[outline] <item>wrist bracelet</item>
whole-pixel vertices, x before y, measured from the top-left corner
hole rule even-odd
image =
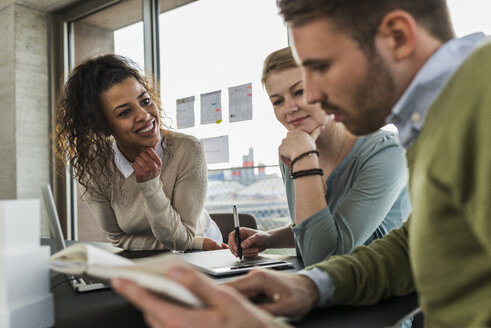
[[[294,163],[301,159],[302,158],[306,156],[312,156],[312,154],[317,154],[315,155],[319,156],[319,151],[314,149],[315,150],[310,150],[301,154],[292,160],[290,164],[289,171],[290,175],[294,174],[293,173],[293,167]]]
[[[290,177],[293,179],[295,179],[299,177],[310,176],[314,175],[318,175],[322,176],[323,174],[323,170],[320,168],[312,168],[314,169],[303,170],[291,173]]]

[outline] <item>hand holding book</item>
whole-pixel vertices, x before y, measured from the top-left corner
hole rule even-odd
[[[130,260],[120,256],[103,250],[88,244],[78,243],[70,246],[52,255],[50,259],[50,265],[51,269],[58,272],[80,276],[85,274],[101,281],[109,281],[115,278],[123,278],[135,282],[135,283],[167,298],[190,307],[198,308],[203,306],[202,302],[192,293],[188,289],[164,276],[170,266],[180,263],[185,264],[175,256],[171,254],[166,254],[142,259]]]

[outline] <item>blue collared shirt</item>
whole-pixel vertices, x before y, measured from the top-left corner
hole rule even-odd
[[[437,98],[449,80],[461,65],[476,49],[484,44],[489,39],[482,33],[475,33],[461,38],[454,38],[447,42],[438,49],[421,68],[410,85],[393,108],[391,113],[386,120],[386,124],[393,123],[398,129],[400,142],[407,150],[419,134],[424,124],[427,113],[432,104]]]
[[[386,118],[386,123],[392,123],[398,128],[401,144],[407,149],[418,136],[423,127],[428,110],[444,88],[449,80],[467,58],[479,47],[488,42],[488,38],[482,33],[475,33],[464,37],[451,39],[440,47],[426,62],[420,69],[411,83],[393,108],[391,114]],[[317,268],[310,270],[303,270],[298,273],[310,278],[316,285],[320,293],[320,299],[317,305],[319,306],[327,304],[333,298],[335,287],[333,282],[327,273]]]

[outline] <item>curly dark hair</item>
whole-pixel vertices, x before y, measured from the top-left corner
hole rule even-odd
[[[75,67],[64,86],[57,103],[55,128],[52,134],[54,153],[56,154],[58,173],[63,174],[68,164],[71,172],[88,193],[94,192],[93,183],[104,181],[115,181],[121,176],[115,168],[112,145],[113,139],[110,134],[110,130],[103,111],[100,95],[127,78],[135,78],[146,90],[152,100],[159,110],[159,114],[162,118],[162,111],[157,89],[157,83],[152,83],[152,78],[146,77],[136,63],[125,57],[112,54],[108,54],[86,60]],[[165,136],[168,131],[161,125],[160,129]],[[104,189],[109,186],[100,186]]]

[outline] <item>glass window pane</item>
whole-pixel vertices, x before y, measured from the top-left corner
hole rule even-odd
[[[453,25],[457,36],[461,37],[467,34],[478,32],[483,32],[489,36],[491,33],[491,21],[489,18],[489,14],[491,10],[491,2],[488,0],[475,0],[471,1],[451,0],[447,0],[447,2]]]
[[[201,138],[229,135],[230,162],[223,164],[210,165],[209,169],[242,166],[242,156],[248,154],[250,146],[254,149],[255,161],[268,165],[277,164],[277,147],[285,133],[284,128],[276,121],[272,107],[260,81],[263,61],[268,54],[287,45],[287,31],[278,12],[275,1],[269,0],[200,0],[160,15],[161,83],[164,112],[172,119],[172,127],[176,128],[176,100],[190,96],[195,96],[195,128],[181,129],[181,132],[194,135]],[[228,123],[228,87],[241,85],[252,81],[253,121]],[[221,90],[222,123],[200,125],[200,94]],[[258,133],[267,129],[268,133]]]
[[[277,148],[286,132],[285,128],[276,120],[271,103],[260,82],[263,61],[268,54],[288,45],[287,29],[278,13],[275,0],[200,0],[166,12],[160,15],[161,83],[162,103],[165,114],[170,118],[169,125],[176,130],[176,100],[194,96],[194,111],[195,123],[193,127],[177,130],[192,135],[199,139],[223,136],[229,137],[229,161],[215,164],[209,164],[209,184],[205,208],[211,212],[232,212],[232,204],[237,204],[240,212],[246,212],[254,215],[261,229],[269,229],[284,225],[290,222],[284,189],[278,167]],[[229,87],[241,85],[252,82],[252,120],[229,123]],[[218,124],[201,124],[200,95],[221,90],[221,103],[222,121]],[[262,164],[267,168],[256,168]],[[257,167],[243,169],[252,165]]]
[[[129,57],[143,67],[144,50],[143,45],[142,0],[130,0],[118,3],[107,8],[85,17],[72,23],[73,27],[73,36],[72,41],[74,52],[74,65],[87,57],[101,55],[108,53],[115,53]]]

